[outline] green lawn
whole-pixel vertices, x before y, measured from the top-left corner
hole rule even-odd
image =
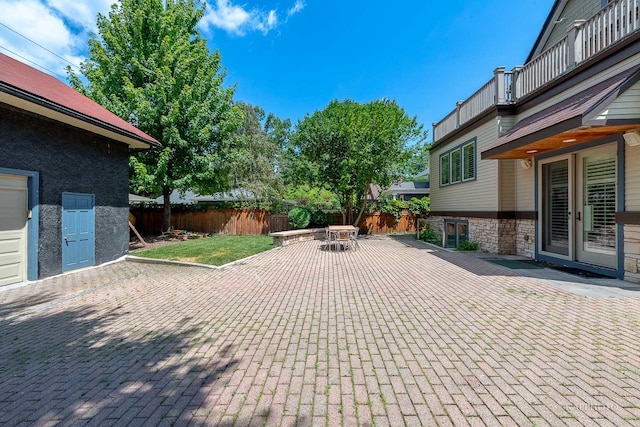
[[[212,237],[197,239],[134,253],[137,256],[149,258],[172,260],[190,262],[220,266],[236,260],[244,258],[273,248],[272,237],[268,236],[233,236],[217,235]]]

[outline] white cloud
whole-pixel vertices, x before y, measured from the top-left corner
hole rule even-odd
[[[295,4],[288,10],[287,17],[288,18],[302,11],[306,5],[303,0],[296,0]]]
[[[277,16],[275,10],[271,10],[268,15],[267,24],[270,28],[275,28],[273,27],[277,26],[277,20],[278,22]]]
[[[64,20],[54,11],[38,0],[0,0],[0,9],[2,13],[0,17],[0,22],[10,28],[0,26],[0,51],[21,61],[31,61],[30,66],[34,63],[59,75],[65,75],[64,69],[68,64],[66,60],[77,66],[83,58],[77,54],[84,49],[86,41],[75,34],[66,26]],[[34,42],[45,48],[38,47]],[[56,55],[65,59],[60,59]]]
[[[241,7],[239,6],[230,5],[228,0],[217,0],[215,7],[207,4],[207,11],[205,17],[203,18],[203,22],[222,29],[228,32],[242,34],[242,29],[251,19],[251,14]]]
[[[259,31],[266,34],[277,27],[278,23],[278,18],[276,10],[263,11],[258,9],[248,9],[242,6],[233,4],[230,0],[216,0],[215,5],[207,3],[207,10],[205,16],[201,25],[206,29],[213,27],[222,29],[229,33],[239,35],[244,35],[248,32],[253,31]]]
[[[0,0],[0,22],[16,32],[0,25],[0,52],[10,55],[21,61],[44,68],[47,73],[66,76],[65,68],[70,62],[77,68],[86,55],[89,32],[97,33],[96,20],[98,12],[107,15],[114,0]],[[241,35],[256,31],[266,34],[277,28],[280,22],[277,10],[253,8],[242,5],[234,4],[234,0],[206,0],[206,14],[200,25],[201,29],[219,28],[231,34]],[[305,6],[304,0],[295,0],[293,6],[287,10],[285,22],[291,16],[301,11]]]
[[[93,0],[89,1],[67,0],[48,0],[48,5],[52,8],[60,12],[64,17],[90,31],[97,32],[96,19],[98,13],[107,14],[110,9],[111,4],[115,3],[115,0]]]

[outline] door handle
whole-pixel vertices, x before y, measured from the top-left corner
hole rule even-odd
[[[576,218],[578,221],[581,221],[581,214],[582,213],[578,212]]]

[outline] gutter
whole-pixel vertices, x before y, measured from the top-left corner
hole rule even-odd
[[[0,91],[15,97],[48,109],[87,123],[128,138],[133,139],[139,142],[149,145],[149,148],[141,149],[141,151],[147,150],[154,146],[161,147],[160,143],[154,140],[148,140],[121,128],[99,120],[92,117],[33,94],[0,81]]]

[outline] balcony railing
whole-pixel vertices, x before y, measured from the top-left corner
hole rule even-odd
[[[442,120],[433,124],[433,140],[437,141],[495,105],[505,105],[514,103],[573,69],[600,52],[640,29],[640,18],[639,14],[640,0],[618,0],[610,3],[588,20],[575,21],[563,38],[531,60],[524,66],[514,67],[511,72],[506,72],[504,66],[495,69],[493,78],[467,99],[456,103],[457,107]]]

